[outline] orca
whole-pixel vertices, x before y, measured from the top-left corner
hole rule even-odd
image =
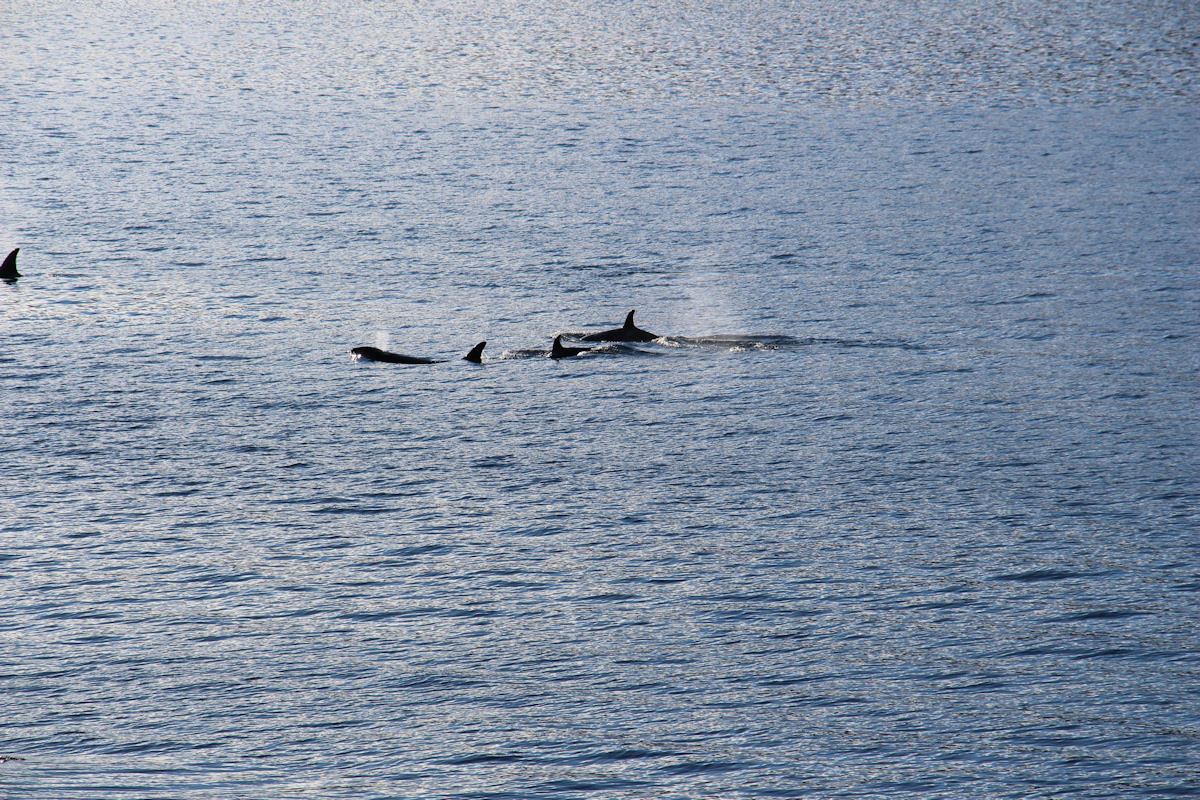
[[[580,353],[590,350],[592,348],[580,348],[564,346],[561,341],[562,336],[560,335],[555,338],[552,347],[550,357],[553,359],[558,359],[576,356]]]
[[[350,352],[356,357],[368,360],[387,363],[406,364],[425,364],[444,363],[444,360],[426,358],[395,353],[368,346],[351,348]],[[486,340],[474,346],[463,358],[474,363],[482,363],[482,353],[486,344]]]
[[[353,347],[350,352],[354,355],[367,360],[389,363],[408,364],[425,364],[440,363],[439,360],[406,355],[394,353],[369,346]]]
[[[633,321],[635,311],[631,310],[628,314],[623,327],[594,333],[581,337],[581,341],[590,342],[648,342],[659,338],[657,335],[636,327]]]
[[[473,363],[480,364],[482,363],[482,354],[487,342],[483,341],[478,344],[462,358],[465,360]]]
[[[21,276],[16,267],[16,259],[20,248],[14,248],[8,255],[0,266],[0,279],[11,283]]]

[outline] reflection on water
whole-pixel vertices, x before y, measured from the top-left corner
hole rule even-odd
[[[55,96],[64,110],[95,108],[111,115],[139,115],[153,110],[106,105],[113,90],[151,91],[161,100],[192,94],[203,103],[207,91],[238,107],[253,107],[261,94],[314,98],[337,125],[350,130],[362,105],[483,99],[507,102],[581,97],[621,103],[714,99],[781,102],[910,100],[1005,105],[1051,102],[1151,103],[1188,100],[1195,93],[1195,15],[1179,4],[1156,2],[1066,4],[1036,1],[999,7],[979,2],[902,4],[864,0],[851,3],[662,4],[549,2],[506,4],[417,2],[312,4],[217,2],[180,6],[143,3],[113,9],[102,18],[69,4],[50,10],[19,2],[8,14],[18,36],[9,64],[25,92]],[[184,133],[166,117],[153,123],[169,136]],[[82,64],[83,70],[59,70],[62,63]],[[321,145],[335,151],[340,143],[332,138]],[[243,125],[250,132],[259,120],[249,117]],[[574,144],[567,128],[560,143]],[[434,141],[439,130],[419,132]]]

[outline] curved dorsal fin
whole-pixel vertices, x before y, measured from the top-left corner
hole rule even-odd
[[[636,327],[633,320],[635,311],[631,310],[627,316],[624,324],[624,328],[628,329]]]
[[[14,248],[8,255],[0,266],[0,280],[13,280],[21,276],[16,267],[16,258],[20,248]]]
[[[558,335],[554,340],[551,352],[551,358],[556,359],[572,357],[590,350],[592,348],[584,347],[570,347],[562,344],[562,336]]]
[[[482,354],[487,342],[485,341],[479,343],[474,347],[464,356],[464,360],[474,363],[482,363]]]

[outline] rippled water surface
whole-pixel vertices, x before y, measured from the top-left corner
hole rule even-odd
[[[1200,795],[1197,505],[1200,165],[1196,10],[1186,3],[751,3],[129,2],[98,7],[69,1],[7,4],[0,88],[0,251],[19,247],[20,280],[0,286],[0,697],[0,794],[14,798],[1049,798],[1172,797]],[[618,326],[628,312],[660,338],[550,360],[550,340]],[[349,348],[365,345],[442,360],[425,366],[353,361]],[[483,365],[460,357],[486,339]]]

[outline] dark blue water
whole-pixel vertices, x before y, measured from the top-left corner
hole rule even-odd
[[[15,798],[1047,798],[1176,797],[1200,795],[1200,573],[1197,549],[1200,194],[1194,10],[1177,4],[657,4],[254,3],[7,6],[0,88],[0,250],[20,247],[21,280],[0,287],[0,796]],[[659,339],[552,361],[549,342],[619,325],[629,310]],[[353,361],[348,350],[364,344],[445,361],[420,367]],[[484,365],[460,357],[486,339]]]

